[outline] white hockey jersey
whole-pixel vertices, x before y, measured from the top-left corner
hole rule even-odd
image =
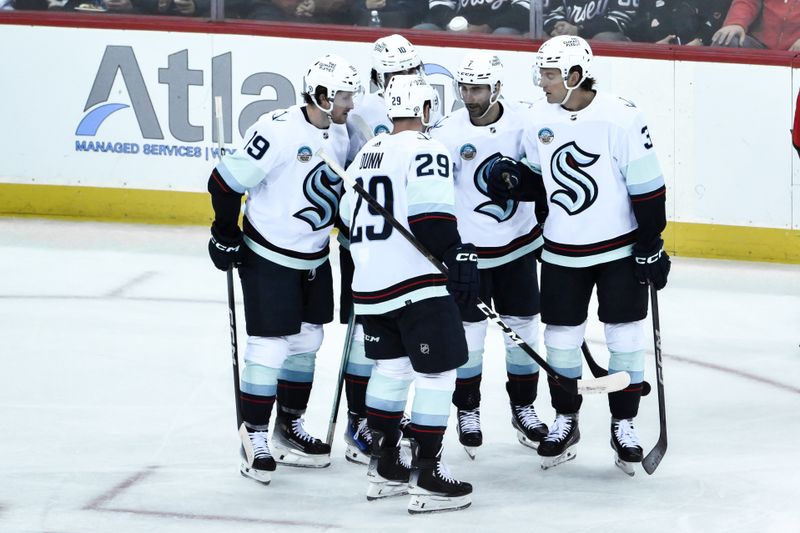
[[[475,126],[471,122],[466,108],[458,109],[437,123],[430,131],[431,137],[441,141],[449,149],[454,166],[456,211],[459,232],[463,241],[474,244],[478,248],[479,268],[492,268],[512,261],[534,250],[542,245],[541,229],[536,226],[533,203],[510,200],[502,204],[493,202],[487,192],[487,170],[493,161],[503,155],[519,160],[523,157],[522,136],[528,121],[531,106],[502,100],[503,112],[499,120],[488,126]]]
[[[543,99],[533,104],[531,118],[523,142],[528,162],[535,171],[542,173],[549,200],[549,213],[544,230],[545,244],[542,256],[543,261],[569,267],[584,267],[611,261],[631,255],[638,227],[631,205],[631,195],[640,195],[663,188],[664,180],[643,115],[630,101],[598,92],[589,106],[577,112],[569,111],[556,104],[549,104]]]
[[[368,140],[382,133],[392,133],[393,125],[387,113],[387,109],[383,96],[378,93],[371,93],[364,96],[355,108],[348,115],[347,128],[350,139],[350,146],[347,156],[348,164],[354,160],[355,156]]]
[[[423,299],[447,295],[446,278],[414,247],[377,212],[372,210],[354,190],[348,189],[343,196],[341,204],[342,221],[350,227],[350,248],[355,268],[352,286],[354,310],[357,315],[382,314]],[[449,155],[445,147],[425,134],[411,131],[404,131],[394,135],[382,134],[367,142],[348,169],[348,174],[355,179],[405,227],[410,230],[408,217],[433,216],[454,218],[454,193]]]
[[[230,188],[241,193],[247,192],[244,222],[245,243],[256,253],[269,260],[287,267],[304,270],[314,268],[326,261],[329,251],[329,235],[337,212],[341,190],[341,179],[314,153],[321,148],[343,165],[349,143],[346,126],[332,123],[327,129],[319,129],[307,121],[301,105],[263,115],[245,134],[243,148],[225,156],[217,166],[217,170]]]

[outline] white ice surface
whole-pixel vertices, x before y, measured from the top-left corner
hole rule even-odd
[[[501,333],[490,327],[482,391],[484,444],[471,463],[450,430],[445,439],[445,457],[455,475],[474,484],[473,506],[462,512],[409,517],[405,497],[367,503],[365,468],[344,461],[341,415],[331,468],[314,470],[279,468],[270,486],[264,487],[239,476],[224,274],[214,269],[206,256],[206,229],[13,219],[0,219],[0,532],[173,532],[351,530],[391,531],[800,532],[800,346],[800,267],[675,258],[669,286],[660,295],[669,439],[668,454],[652,477],[640,470],[630,479],[612,465],[607,402],[602,396],[584,397],[578,459],[544,473],[534,452],[518,444],[511,426],[505,391]],[[334,323],[327,326],[306,424],[311,433],[325,438],[345,327]],[[637,426],[647,452],[659,435],[656,393],[643,399]],[[602,328],[592,310],[587,338],[599,361],[607,363]],[[541,380],[537,407],[548,424],[553,414],[545,381]],[[654,384],[653,358],[649,350],[647,379]],[[244,345],[242,309],[239,305],[240,345]]]

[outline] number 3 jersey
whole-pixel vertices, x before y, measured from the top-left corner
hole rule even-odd
[[[569,111],[556,104],[548,104],[543,98],[532,106],[531,121],[523,139],[525,153],[532,170],[542,173],[549,200],[549,213],[544,230],[545,243],[541,260],[554,264],[570,267],[585,267],[630,256],[637,237],[637,222],[631,202],[643,202],[664,194],[664,180],[643,116],[632,103],[618,97],[597,93],[589,106],[577,112]]]
[[[245,243],[257,254],[280,265],[301,270],[314,268],[326,261],[329,251],[329,235],[337,212],[342,181],[315,153],[321,148],[338,162],[343,165],[349,142],[345,125],[332,124],[326,129],[320,129],[307,121],[303,106],[294,106],[284,110],[276,111],[261,117],[247,132],[244,138],[244,148],[224,157],[216,169],[227,185],[238,193],[248,192],[243,226]]]
[[[449,150],[454,166],[456,205],[459,232],[464,242],[473,243],[477,248],[479,256],[478,268],[492,268],[512,261],[534,250],[542,245],[541,231],[534,218],[534,204],[530,202],[521,203],[511,200],[501,203],[494,202],[489,198],[487,190],[488,167],[502,155],[519,160],[523,157],[522,139],[530,106],[502,101],[503,113],[495,123],[485,126],[476,126],[471,123],[466,107],[459,109],[438,122],[430,132],[433,138],[442,141]]]
[[[341,203],[341,215],[344,225],[349,227],[350,250],[355,268],[352,286],[355,313],[359,315],[382,314],[423,299],[447,295],[446,279],[401,233],[391,226],[379,212],[371,207],[351,187],[347,187]],[[455,223],[454,206],[454,194],[449,155],[445,147],[425,134],[414,131],[405,131],[395,134],[382,134],[367,142],[358,153],[348,169],[348,174],[355,180],[410,232],[412,224],[428,219],[447,219]]]

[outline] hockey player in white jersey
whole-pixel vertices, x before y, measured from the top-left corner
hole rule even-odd
[[[364,324],[366,356],[376,362],[367,388],[367,416],[373,439],[367,499],[410,493],[409,513],[462,509],[471,504],[472,485],[452,478],[442,460],[442,444],[458,367],[467,360],[467,347],[458,309],[476,305],[478,293],[477,255],[472,244],[462,244],[457,229],[450,158],[445,146],[424,134],[436,93],[421,77],[413,75],[396,75],[385,90],[389,113],[393,121],[393,133],[376,136],[362,148],[347,171],[434,256],[448,265],[448,275],[443,275],[398,231],[354,191],[348,191],[342,199],[341,212],[350,229],[350,248],[356,268],[352,286],[355,311]],[[413,472],[400,458],[400,423],[411,382],[416,386],[411,416]]]
[[[610,353],[609,373],[625,371],[631,375],[629,388],[609,394],[611,417],[611,442],[617,465],[632,476],[634,463],[642,462],[642,449],[632,421],[638,412],[644,371],[645,326],[648,304],[648,282],[657,290],[666,286],[670,263],[660,235],[665,227],[665,184],[645,119],[632,102],[593,89],[591,48],[584,38],[560,35],[545,42],[537,53],[533,74],[547,97],[534,104],[532,118],[523,141],[529,167],[507,158],[499,161],[490,172],[489,189],[494,198],[529,200],[542,177],[551,206],[544,230],[545,245],[542,255],[542,320],[546,325],[544,335],[548,362],[562,375],[578,379],[582,372],[581,349],[592,291],[597,287],[598,317],[605,325],[606,342]],[[558,415],[538,450],[544,469],[575,457],[575,444],[579,441],[578,414],[582,398],[567,393],[550,380],[551,402]]]
[[[354,110],[349,113],[347,121],[348,132],[350,137],[349,162],[369,139],[382,133],[392,132],[392,125],[384,98],[385,88],[395,74],[421,74],[422,63],[413,45],[401,35],[393,34],[379,39],[373,44],[372,57],[371,83],[377,88],[376,92],[365,95]],[[345,429],[346,459],[352,462],[368,464],[371,438],[366,423],[366,410],[365,399],[367,384],[373,364],[364,354],[363,327],[357,318],[353,330],[349,360],[345,370],[344,383],[348,409],[348,422]],[[347,249],[346,229],[340,228],[340,267],[342,288],[340,299],[340,322],[346,323],[352,310],[352,294],[350,288],[352,277],[352,259]]]
[[[542,247],[541,226],[547,213],[547,202],[543,196],[536,204],[537,212],[534,218],[534,204],[508,200],[494,203],[487,193],[488,170],[503,154],[518,160],[523,156],[522,138],[529,111],[527,105],[501,100],[503,67],[498,57],[488,52],[469,52],[463,59],[455,74],[458,92],[465,105],[438,122],[430,131],[433,138],[442,141],[449,150],[453,160],[458,228],[462,238],[476,245],[479,258],[481,301],[492,303],[504,322],[520,334],[525,342],[534,347],[538,345],[538,319],[540,299],[534,251]],[[478,308],[471,308],[462,313],[469,351],[469,360],[459,369],[453,401],[457,408],[459,440],[473,459],[483,439],[480,422],[481,383],[484,345],[488,320]],[[511,420],[522,444],[536,448],[548,431],[534,410],[539,373],[539,366],[510,339],[505,338],[507,380],[506,387],[511,407]]]
[[[357,70],[339,56],[327,55],[315,62],[304,77],[303,104],[263,115],[245,134],[242,148],[220,160],[207,182],[215,214],[208,250],[216,267],[223,270],[238,266],[244,300],[247,338],[240,390],[242,415],[254,452],[252,463],[243,457],[241,473],[267,484],[276,461],[295,466],[324,467],[330,464],[330,446],[305,432],[302,416],[306,410],[312,385],[316,353],[323,340],[323,325],[333,319],[332,275],[328,259],[330,230],[337,212],[342,182],[315,153],[320,147],[344,164],[348,142],[345,120],[361,87]],[[278,403],[271,451],[267,440],[270,417],[276,398]],[[238,226],[241,197],[247,194],[242,230]]]

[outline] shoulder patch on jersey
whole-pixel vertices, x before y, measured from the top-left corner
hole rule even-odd
[[[550,144],[554,138],[554,134],[552,130],[548,128],[543,128],[539,130],[537,135],[540,141],[544,144]]]
[[[462,145],[459,151],[461,158],[465,160],[470,161],[475,158],[477,154],[477,150],[475,146],[469,143]]]
[[[298,149],[297,156],[298,161],[305,163],[309,162],[311,160],[313,153],[310,147],[306,146],[303,146]]]
[[[379,135],[383,133],[389,133],[390,131],[388,127],[383,124],[379,124],[374,128],[373,132],[373,136],[375,136]]]

